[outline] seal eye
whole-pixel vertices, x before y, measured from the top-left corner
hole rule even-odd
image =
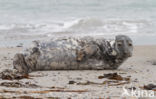
[[[116,45],[121,46],[122,46],[122,43],[119,43]]]
[[[132,46],[131,42],[130,44],[129,42],[129,46]]]

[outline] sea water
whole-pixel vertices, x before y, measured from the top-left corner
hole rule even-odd
[[[27,46],[31,41],[39,39],[44,39],[52,37],[61,36],[98,36],[108,38],[114,38],[115,35],[122,34],[130,36],[133,40],[135,45],[147,45],[156,44],[156,0],[0,0],[0,46],[14,46],[20,44],[18,43],[22,43]]]

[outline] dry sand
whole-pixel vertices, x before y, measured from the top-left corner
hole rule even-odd
[[[0,78],[0,83],[5,82],[19,82],[24,83],[26,82],[30,84],[34,84],[39,85],[35,87],[23,88],[25,87],[18,88],[14,88],[10,87],[0,86],[0,98],[3,97],[22,97],[25,99],[29,99],[32,97],[25,97],[28,96],[44,98],[46,97],[71,98],[85,98],[83,99],[90,98],[103,98],[120,99],[123,92],[123,85],[128,91],[132,91],[129,88],[135,87],[138,91],[140,87],[151,83],[156,85],[156,65],[153,64],[154,61],[156,61],[156,46],[154,45],[152,46],[135,46],[134,51],[133,57],[132,57],[125,62],[118,70],[102,70],[98,71],[94,70],[72,71],[39,71],[31,73],[31,79],[13,80],[14,81],[5,80],[1,80]],[[0,71],[3,71],[3,69],[12,68],[12,59],[15,53],[19,52],[23,49],[22,48],[16,47],[14,48],[0,48]],[[123,81],[116,81],[108,83],[102,83],[104,82],[111,81],[106,78],[100,79],[98,79],[98,76],[109,73],[114,73],[116,72],[123,77],[129,77],[131,81],[127,83],[129,84],[124,84]],[[133,97],[127,97],[131,99]],[[70,82],[72,84],[69,84],[69,80]],[[86,83],[86,82],[90,82],[91,83]]]

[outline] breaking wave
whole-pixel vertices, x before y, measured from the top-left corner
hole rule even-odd
[[[155,34],[154,29],[154,27],[151,21],[149,20],[114,20],[105,20],[94,18],[83,18],[81,19],[71,20],[59,22],[44,23],[40,24],[35,23],[27,24],[9,24],[3,25],[5,24],[0,24],[0,33],[2,34],[6,34],[15,35],[13,34],[20,35],[50,35],[52,36],[57,34],[58,33],[59,35],[64,34],[68,34],[68,36],[71,32],[71,34],[80,35],[78,34],[85,35],[115,35],[119,34],[134,35],[153,34],[153,35]]]
[[[65,22],[63,28],[61,32],[64,32],[62,31],[78,34],[83,34],[102,35],[115,35],[119,34],[132,35],[154,34],[154,28],[152,22],[149,20],[116,20],[118,19],[110,20],[105,20],[93,18],[86,18],[82,19],[78,19],[73,21],[67,22]]]

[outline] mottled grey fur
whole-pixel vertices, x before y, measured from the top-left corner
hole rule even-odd
[[[70,38],[66,38],[50,39],[52,40],[42,42],[38,41],[34,41],[32,47],[28,49],[22,54],[19,53],[15,55],[13,63],[15,69],[19,71],[28,73],[29,72],[39,70],[77,70],[92,69],[96,70],[101,69],[117,69],[128,57],[132,56],[133,46],[132,41],[128,36],[122,35],[118,35],[114,41],[108,41],[103,38],[94,38],[90,37],[76,38],[68,37]]]

